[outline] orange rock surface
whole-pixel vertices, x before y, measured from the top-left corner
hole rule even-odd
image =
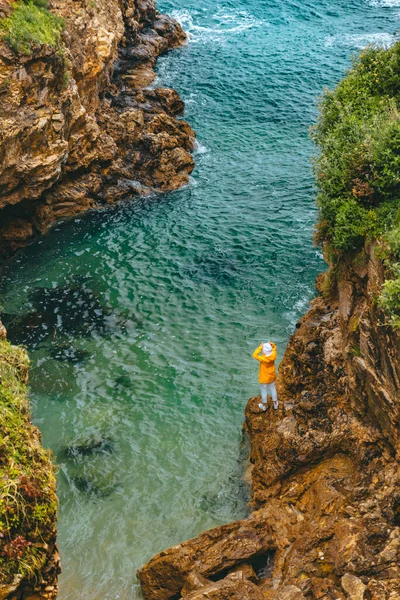
[[[163,88],[146,89],[155,76],[154,67],[158,55],[185,42],[186,36],[177,22],[156,10],[154,0],[98,0],[92,3],[81,0],[52,0],[50,9],[64,19],[63,53],[48,46],[35,47],[30,54],[16,54],[0,41],[0,260],[28,242],[33,236],[45,233],[54,222],[87,210],[99,204],[110,204],[122,198],[155,190],[172,190],[186,184],[195,163],[190,152],[193,148],[195,134],[186,122],[175,117],[183,113],[184,105],[175,91]],[[6,1],[0,7],[0,17],[10,11]]]

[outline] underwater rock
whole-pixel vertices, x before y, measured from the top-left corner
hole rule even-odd
[[[132,382],[131,378],[127,375],[120,375],[120,376],[116,378],[115,382],[116,384],[125,388],[129,388],[132,386]]]
[[[111,314],[111,310],[104,308],[94,293],[90,290],[83,287],[73,285],[73,286],[62,286],[54,288],[37,288],[31,291],[28,298],[43,320],[49,325],[55,327],[58,331],[75,334],[84,332],[87,333],[93,329],[100,330],[104,329],[106,317]]]
[[[112,439],[108,437],[90,437],[85,440],[78,441],[64,448],[58,453],[60,458],[73,458],[89,456],[98,453],[111,453],[114,449],[114,443]]]
[[[238,273],[238,266],[236,261],[232,258],[228,257],[225,254],[221,253],[219,254],[212,254],[199,257],[195,260],[195,264],[191,265],[185,265],[183,268],[184,274],[196,282],[201,283],[216,283],[220,285],[232,285],[234,280]]]
[[[21,344],[26,345],[29,347],[36,345],[45,339],[54,332],[54,325],[49,321],[46,322],[46,317],[38,312],[31,312],[24,315],[14,315],[3,313],[2,317],[7,329],[7,337],[12,343],[17,345]]]
[[[106,498],[113,494],[116,490],[120,488],[120,484],[114,483],[108,484],[104,482],[99,482],[97,479],[93,480],[92,479],[78,476],[73,476],[71,480],[76,489],[81,492],[87,495],[100,499]]]
[[[16,344],[23,344],[33,348],[50,337],[55,341],[58,335],[87,337],[95,333],[104,335],[118,330],[125,331],[132,325],[133,321],[114,312],[109,307],[104,307],[94,292],[84,284],[77,283],[53,288],[36,288],[31,290],[29,294],[29,302],[35,310],[25,315],[1,314],[7,328],[9,339]],[[52,347],[49,352],[51,357],[61,361],[80,362],[87,356],[83,350],[73,349],[70,343],[61,341],[56,347]]]
[[[55,360],[66,362],[73,364],[81,363],[91,354],[84,350],[75,348],[68,344],[59,343],[52,346],[49,351],[50,356]]]
[[[104,498],[109,496],[121,487],[120,473],[116,462],[117,458],[114,453],[114,442],[110,437],[93,434],[86,438],[82,436],[66,447],[62,448],[58,453],[58,459],[61,466],[61,470],[70,485],[75,487],[78,491],[92,497]]]

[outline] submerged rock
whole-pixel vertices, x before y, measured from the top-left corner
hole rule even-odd
[[[209,254],[198,257],[193,265],[184,265],[183,270],[184,274],[195,282],[202,283],[216,283],[220,285],[232,285],[238,274],[238,266],[236,261],[232,258],[227,256],[223,253],[217,253],[213,254]]]
[[[96,295],[89,289],[77,285],[63,286],[53,288],[37,288],[31,291],[28,298],[43,321],[50,326],[61,332],[76,334],[88,333],[94,329],[100,330],[104,329],[106,321],[106,317],[111,314],[111,310],[103,307]]]
[[[89,355],[83,350],[75,349],[71,344],[73,336],[87,337],[93,334],[107,335],[116,331],[124,332],[136,326],[136,322],[126,314],[121,314],[103,305],[95,293],[84,283],[75,282],[67,285],[53,288],[33,288],[29,294],[29,302],[35,310],[24,315],[2,314],[2,318],[6,325],[9,339],[16,344],[24,344],[32,348],[47,340],[52,339],[52,345],[49,351],[50,356],[57,360],[75,363],[81,362]],[[61,341],[57,342],[57,337],[61,335]]]
[[[78,491],[87,495],[93,497],[100,499],[107,498],[120,488],[120,483],[108,483],[104,481],[97,478],[93,479],[79,476],[72,476],[71,481],[72,483]]]
[[[68,344],[59,343],[52,346],[49,351],[50,356],[55,360],[64,362],[68,362],[74,364],[82,363],[90,354],[90,353],[84,350],[75,348]]]
[[[54,332],[54,328],[51,330],[51,323],[46,322],[45,316],[37,312],[31,312],[24,315],[15,315],[4,313],[2,313],[2,318],[7,328],[7,335],[11,342],[17,345],[21,344],[26,345],[29,347],[36,345],[45,339]]]
[[[61,459],[66,458],[75,458],[89,456],[98,453],[111,453],[114,449],[114,443],[112,439],[108,437],[90,437],[88,439],[76,442],[64,448],[59,452],[59,456]]]

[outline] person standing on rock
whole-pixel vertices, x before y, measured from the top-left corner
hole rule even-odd
[[[276,345],[272,342],[267,342],[261,344],[252,354],[253,358],[259,361],[260,365],[259,374],[259,382],[261,386],[261,394],[262,402],[258,405],[261,410],[266,411],[267,409],[267,396],[269,391],[271,395],[274,409],[278,409],[278,401],[275,381],[276,377],[275,361],[277,356],[276,349]]]

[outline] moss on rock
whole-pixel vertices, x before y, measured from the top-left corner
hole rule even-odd
[[[54,543],[54,538],[57,504],[54,469],[48,452],[42,447],[38,430],[30,423],[26,385],[28,377],[29,361],[26,351],[22,348],[13,346],[5,340],[0,340],[0,585],[10,584],[17,577],[33,579],[48,561],[49,545]]]
[[[47,45],[53,47],[59,47],[61,42],[61,35],[64,25],[63,19],[54,14],[48,9],[46,0],[19,0],[13,5],[13,9],[9,16],[4,19],[0,20],[0,36],[16,53],[29,54],[35,46]]]

